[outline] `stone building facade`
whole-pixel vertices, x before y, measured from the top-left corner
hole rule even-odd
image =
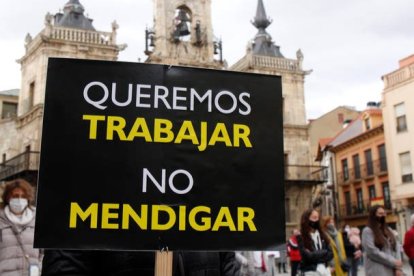
[[[43,108],[45,92],[48,57],[112,60],[117,60],[118,54],[127,45],[117,45],[116,38],[118,26],[116,22],[112,22],[112,32],[96,31],[92,24],[92,20],[84,15],[84,8],[78,0],[69,0],[65,5],[62,12],[54,14],[47,13],[44,19],[44,28],[34,37],[27,33],[25,40],[25,54],[18,61],[21,65],[22,80],[18,104],[18,116],[11,121],[5,122],[0,122],[0,133],[7,133],[7,137],[0,144],[0,152],[4,158],[3,165],[0,169],[0,181],[21,177],[27,178],[32,184],[36,183],[37,172],[39,161]]]
[[[221,54],[221,42],[215,39],[213,33],[211,17],[211,0],[196,1],[188,0],[154,0],[154,27],[146,30],[146,53],[148,56],[147,63],[153,63],[188,66],[209,68],[214,69],[223,69],[223,64]]]

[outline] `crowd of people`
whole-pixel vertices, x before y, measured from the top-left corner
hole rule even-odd
[[[360,233],[360,228],[345,225],[342,231],[337,228],[334,218],[329,216],[321,218],[317,209],[310,209],[303,212],[300,222],[300,229],[294,229],[285,246],[277,251],[200,252],[173,252],[173,275],[182,276],[192,275],[229,276],[237,275],[248,276],[271,276],[287,272],[287,256],[290,261],[290,276],[354,276],[358,274],[359,265],[363,263],[366,276],[398,276],[403,275],[402,251],[406,254],[414,273],[414,214],[411,218],[412,227],[405,233],[403,245],[399,241],[397,233],[386,224],[386,210],[382,206],[376,205],[370,208],[367,224]],[[155,257],[154,252],[108,251],[67,250],[42,250],[33,248],[34,229],[36,209],[33,205],[34,193],[32,186],[23,179],[16,179],[6,184],[2,197],[2,204],[0,210],[0,275],[5,276],[69,275],[74,276],[117,275],[154,275]]]

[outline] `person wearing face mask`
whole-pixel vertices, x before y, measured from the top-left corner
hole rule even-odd
[[[40,267],[42,255],[39,249],[33,248],[34,229],[35,219],[35,208],[30,205],[34,197],[34,192],[32,186],[26,181],[22,179],[16,179],[6,184],[2,197],[3,202],[0,211],[0,275],[27,276],[25,275],[34,276],[40,275]]]
[[[348,264],[345,250],[343,237],[341,232],[336,229],[334,219],[330,216],[325,216],[323,226],[325,232],[329,235],[328,236],[333,253],[334,259],[334,270],[332,275],[339,276],[347,276],[350,265]]]
[[[300,235],[297,236],[298,245],[302,259],[300,264],[301,272],[306,276],[330,276],[333,269],[329,265],[333,258],[333,253],[331,248],[329,239],[325,232],[321,230],[318,211],[314,209],[309,209],[302,213]]]
[[[364,249],[365,261],[364,263],[365,271],[366,276],[398,276],[402,275],[402,264],[400,250],[400,246],[393,233],[391,228],[389,228],[385,222],[386,214],[384,207],[377,205],[375,205],[370,208],[368,220],[368,225],[363,229],[362,236],[362,248]]]

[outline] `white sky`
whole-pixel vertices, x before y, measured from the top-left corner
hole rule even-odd
[[[273,21],[267,30],[286,58],[296,58],[296,51],[300,48],[304,55],[304,69],[314,71],[305,78],[305,96],[308,119],[316,118],[340,105],[354,106],[359,110],[364,109],[368,101],[380,101],[383,84],[380,77],[397,69],[399,60],[414,53],[414,0],[349,0],[345,1],[331,0],[263,0],[267,14]],[[44,17],[47,12],[54,14],[62,9],[67,0],[48,1],[44,0],[14,0],[0,10],[0,36],[2,41],[0,55],[0,90],[20,88],[20,67],[15,61],[24,55],[24,38],[28,32],[34,37],[44,27]],[[102,31],[110,31],[112,21],[116,20],[120,27],[118,31],[118,43],[127,43],[129,47],[120,54],[119,60],[133,62],[139,59],[145,60],[144,49],[144,31],[146,26],[152,26],[153,18],[152,0],[79,0],[85,8],[86,14],[94,20],[93,24],[96,29]],[[224,59],[231,65],[244,56],[247,42],[254,37],[257,31],[250,22],[256,14],[257,0],[211,0],[214,34],[223,40]]]

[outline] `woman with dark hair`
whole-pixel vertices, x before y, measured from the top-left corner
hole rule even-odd
[[[6,184],[2,197],[3,202],[0,211],[0,275],[40,275],[40,271],[41,255],[39,249],[34,249],[33,247],[35,216],[35,208],[30,204],[33,202],[34,194],[32,186],[26,181],[22,179],[16,179]]]
[[[318,211],[314,209],[309,209],[302,214],[301,221],[301,234],[297,236],[298,245],[302,259],[301,262],[300,267],[305,276],[317,275],[326,276],[331,275],[331,269],[329,264],[333,258],[333,254],[329,243],[329,239],[325,233],[321,230]]]
[[[387,225],[385,221],[386,213],[383,207],[378,205],[373,205],[369,211],[368,224],[363,230],[362,235],[362,248],[364,249],[365,259],[364,266],[365,264],[365,272],[367,276],[376,276],[380,275],[385,276],[397,276],[402,275],[402,265],[401,256],[398,243],[391,229]]]

